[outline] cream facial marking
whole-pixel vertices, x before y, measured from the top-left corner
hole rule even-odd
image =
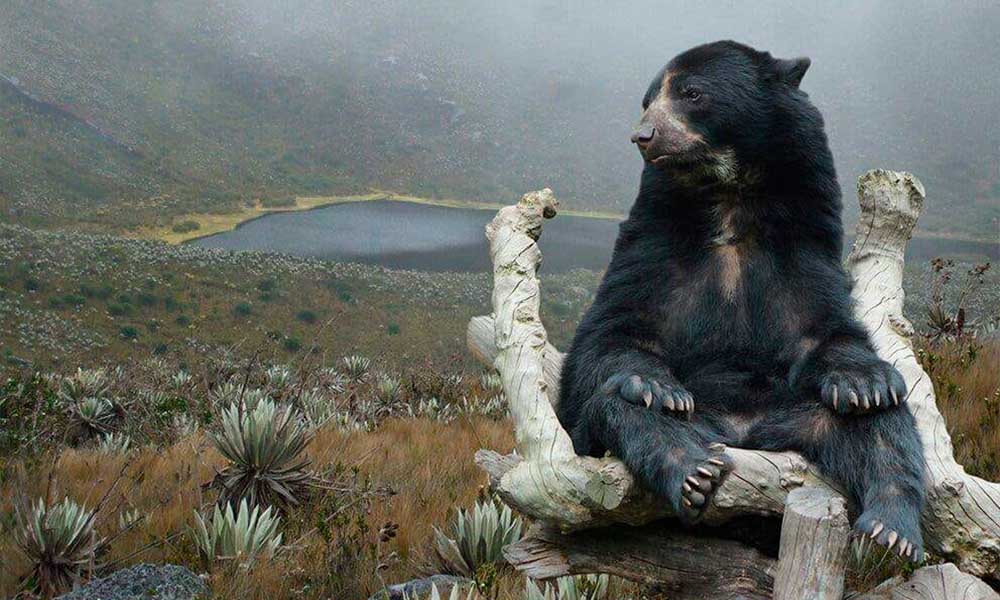
[[[673,153],[680,151],[702,141],[702,136],[690,130],[687,124],[678,116],[669,93],[672,74],[666,73],[663,78],[659,92],[644,113],[643,120],[651,123],[656,129],[665,142],[665,151]]]

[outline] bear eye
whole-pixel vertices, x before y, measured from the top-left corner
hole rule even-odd
[[[687,99],[693,102],[696,102],[700,100],[702,96],[702,92],[698,89],[693,87],[688,87],[683,90],[682,95]]]

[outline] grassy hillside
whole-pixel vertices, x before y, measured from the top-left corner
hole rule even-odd
[[[434,274],[389,270],[365,265],[343,264],[256,253],[235,253],[100,235],[38,231],[0,224],[0,350],[10,363],[50,367],[65,364],[99,365],[155,355],[174,361],[197,363],[208,349],[236,346],[241,354],[289,359],[311,351],[319,355],[359,352],[399,367],[430,361],[438,366],[465,360],[464,330],[471,315],[489,313],[490,276],[486,274]],[[582,271],[545,277],[544,310],[553,340],[565,346],[597,280],[597,273]]]
[[[301,0],[293,9],[255,0],[225,0],[154,3],[125,0],[52,1],[10,0],[0,8],[0,215],[22,225],[112,231],[168,226],[189,213],[240,214],[261,200],[363,193],[375,188],[426,197],[504,203],[530,189],[552,186],[568,208],[624,212],[634,196],[640,163],[625,139],[648,73],[634,65],[626,72],[636,90],[632,94],[613,73],[586,78],[575,61],[556,69],[568,52],[555,41],[546,62],[529,60],[501,39],[492,41],[501,55],[490,59],[476,33],[486,25],[442,2],[418,6],[368,5]],[[907,143],[905,139],[940,139],[942,122],[919,119],[894,132],[873,131],[856,117],[884,118],[878,104],[856,90],[847,95],[842,91],[815,96],[831,121],[831,135],[847,197],[853,196],[853,180],[862,169],[883,165],[915,171],[927,184],[930,202],[920,227],[929,234],[994,240],[1000,217],[1000,162],[979,137],[958,143]],[[959,125],[949,135],[984,131],[975,110],[953,114]],[[835,80],[834,64],[816,74],[818,85]],[[854,217],[854,202],[847,201],[848,221]]]
[[[357,351],[401,367],[428,360],[440,366],[465,358],[464,331],[470,316],[489,313],[490,274],[413,272],[260,253],[239,253],[97,234],[42,231],[0,224],[0,352],[13,364],[29,363],[42,369],[66,364],[95,366],[154,354],[179,362],[197,362],[206,349],[237,346],[242,354],[290,358],[306,352],[344,354]],[[905,281],[907,315],[917,324],[924,324],[935,295],[943,295],[947,306],[963,303],[969,320],[995,318],[1000,301],[1000,272],[994,268],[985,273],[983,284],[970,293],[964,272],[969,265],[954,265],[946,268],[947,282],[927,264],[909,264]],[[543,276],[542,313],[554,344],[565,348],[599,281],[600,273],[581,270]]]

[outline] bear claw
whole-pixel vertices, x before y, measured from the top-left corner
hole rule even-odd
[[[630,375],[618,374],[609,378],[604,386],[604,391],[609,394],[615,393],[628,402],[650,408],[654,408],[667,412],[675,412],[689,414],[694,410],[694,400],[690,393],[678,384],[672,384],[662,383],[654,379],[647,379],[635,374]]]
[[[723,453],[725,446],[720,444],[714,444],[709,448],[718,453],[696,466],[693,472],[686,476],[682,484],[681,504],[684,508],[679,516],[685,521],[693,523],[700,519],[704,512],[708,507],[713,497],[732,469],[729,459]]]
[[[905,401],[906,383],[896,369],[884,361],[878,361],[866,366],[830,371],[820,381],[819,390],[821,399],[835,411],[841,414],[865,414],[874,411],[898,406]]]
[[[861,539],[870,540],[884,548],[886,552],[890,552],[910,561],[916,563],[921,561],[923,553],[921,545],[918,541],[908,539],[897,531],[888,527],[880,521],[872,521],[869,530],[861,532]]]

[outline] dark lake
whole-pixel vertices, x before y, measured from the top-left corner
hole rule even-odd
[[[429,271],[484,271],[491,268],[483,228],[496,215],[494,210],[449,208],[396,201],[382,200],[339,204],[307,211],[274,213],[245,223],[234,230],[194,240],[192,244],[205,247],[276,252],[309,257],[382,265],[390,268]],[[618,220],[560,215],[546,224],[540,243],[543,254],[545,272],[559,272],[576,268],[603,269],[607,264],[618,229]],[[910,241],[907,256],[909,260],[925,261],[940,255],[958,256],[974,260],[997,259],[999,244],[920,238]]]

